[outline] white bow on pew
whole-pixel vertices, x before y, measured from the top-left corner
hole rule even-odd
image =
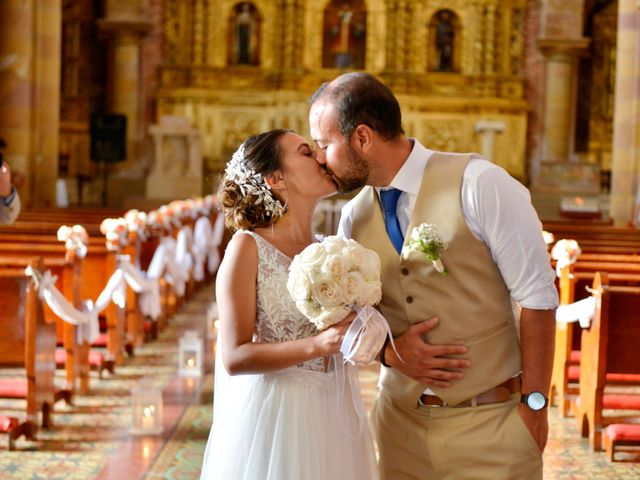
[[[578,321],[582,328],[589,328],[592,321],[595,315],[596,307],[596,296],[592,296],[568,305],[560,305],[556,311],[556,321],[562,323],[570,323]]]
[[[211,238],[209,245],[208,270],[211,275],[216,272],[221,261],[219,249],[223,239],[225,228],[225,221],[223,212],[218,212],[213,228]]]
[[[159,285],[157,279],[146,279],[144,273],[132,265],[128,256],[119,256],[119,266],[109,279],[105,287],[94,304],[91,300],[87,301],[85,310],[76,309],[55,286],[58,276],[53,276],[49,270],[41,274],[29,266],[25,272],[36,279],[39,297],[44,300],[54,313],[64,321],[77,326],[77,339],[79,343],[87,342],[92,343],[99,337],[99,316],[106,308],[111,301],[123,309],[126,304],[126,289],[127,285],[140,295],[140,307],[143,314],[156,320],[161,313]]]
[[[57,281],[57,276],[53,276],[50,270],[42,273],[29,266],[25,271],[26,274],[34,278],[38,289],[39,298],[45,300],[47,304],[56,315],[64,321],[77,326],[77,341],[80,343],[95,341],[99,335],[99,322],[98,318],[100,311],[90,302],[87,303],[87,310],[82,311],[75,308],[71,304],[57,288],[54,283]],[[105,304],[103,308],[107,308]]]
[[[212,235],[212,228],[211,223],[208,218],[203,216],[197,220],[194,226],[193,257],[194,255],[194,270],[193,274],[194,278],[197,282],[204,280],[204,266],[207,256]]]

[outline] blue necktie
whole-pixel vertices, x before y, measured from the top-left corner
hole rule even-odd
[[[385,223],[386,229],[390,239],[396,250],[399,254],[401,252],[404,240],[404,237],[400,227],[396,211],[398,200],[402,192],[403,191],[393,188],[380,191],[380,196],[384,211]]]

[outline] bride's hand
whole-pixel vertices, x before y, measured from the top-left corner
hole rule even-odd
[[[316,336],[317,346],[320,356],[329,356],[338,353],[345,334],[350,325],[357,315],[357,312],[352,312],[344,318],[344,319],[322,331]]]

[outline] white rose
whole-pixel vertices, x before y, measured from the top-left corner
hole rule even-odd
[[[344,258],[341,254],[329,254],[325,260],[321,268],[321,272],[327,276],[339,281],[339,279],[348,271],[348,267]]]
[[[287,285],[287,289],[294,300],[304,300],[309,298],[310,294],[311,281],[304,270],[300,269],[296,269],[291,272],[288,278]]]
[[[344,257],[348,258],[350,263],[357,269],[366,262],[366,252],[367,250],[356,242],[352,240],[349,242],[353,242],[346,246],[343,252]]]
[[[366,280],[371,281],[376,281],[380,279],[381,265],[380,259],[377,253],[372,250],[368,249],[364,249],[364,260],[359,265],[359,269],[364,276]]]
[[[360,297],[355,300],[360,305],[375,305],[379,303],[381,299],[382,294],[381,289],[381,282],[377,281],[370,281],[365,283]]]
[[[347,273],[343,280],[342,285],[343,293],[347,304],[351,304],[356,302],[363,296],[363,292],[365,288],[365,278],[360,272],[355,271]]]
[[[323,264],[326,257],[326,253],[322,245],[317,243],[313,243],[305,248],[300,254],[296,255],[295,259],[299,264],[303,268],[308,271],[316,267],[319,267]]]
[[[301,313],[306,317],[313,322],[316,317],[322,312],[322,309],[316,304],[310,301],[298,300],[296,302],[296,306]]]
[[[343,306],[341,307],[332,308],[326,309],[322,309],[321,313],[311,320],[316,326],[319,330],[323,330],[339,322],[343,319],[349,314],[350,310],[349,308]]]
[[[322,307],[327,308],[335,307],[340,305],[344,302],[338,283],[331,278],[321,277],[314,280],[312,287],[312,299],[321,305]]]
[[[347,243],[344,239],[338,236],[328,236],[322,241],[322,245],[325,251],[329,254],[333,254],[340,253]]]

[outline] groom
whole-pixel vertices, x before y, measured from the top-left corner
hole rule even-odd
[[[390,89],[368,73],[349,73],[321,86],[310,99],[310,132],[317,146],[317,159],[344,193],[366,185],[343,209],[339,232],[378,252],[382,262],[383,297],[379,307],[393,330],[398,355],[388,344],[382,349],[380,390],[372,416],[380,451],[380,467],[383,479],[542,479],[542,456],[548,433],[546,398],[551,375],[557,294],[538,218],[530,203],[529,192],[502,169],[473,154],[435,152],[403,134],[399,104]],[[423,223],[435,225],[448,248],[439,255],[449,275],[441,276],[423,255],[400,256],[401,248],[414,227]],[[521,306],[519,332],[513,313],[511,298]]]

